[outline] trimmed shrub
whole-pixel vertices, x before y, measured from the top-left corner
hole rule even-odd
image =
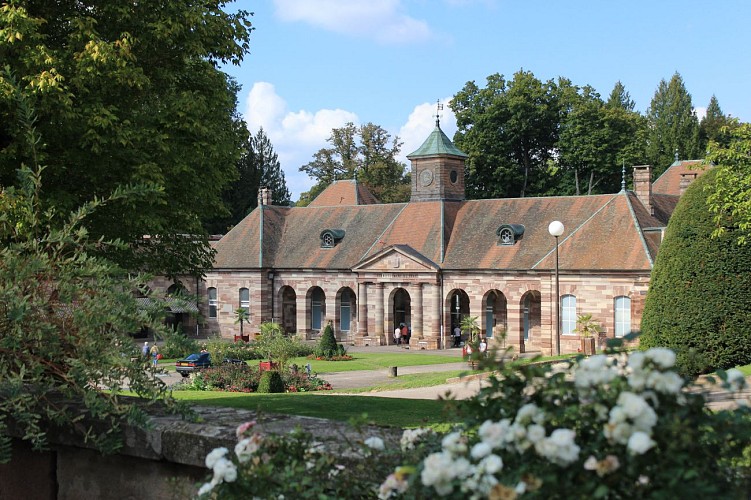
[[[261,377],[258,386],[257,393],[285,393],[285,385],[280,373],[275,370],[264,371]]]
[[[716,170],[710,170],[694,182],[682,197],[672,216],[654,266],[641,324],[642,331],[640,343],[643,348],[668,347],[677,353],[677,367],[682,375],[689,376],[751,363],[751,265],[751,245],[739,246],[736,242],[737,236],[730,231],[719,237],[711,237],[715,226],[706,202],[706,188],[714,182]]]
[[[328,359],[337,356],[341,356],[345,354],[345,350],[344,347],[337,343],[331,322],[329,322],[325,327],[314,353],[316,357],[324,358]]]

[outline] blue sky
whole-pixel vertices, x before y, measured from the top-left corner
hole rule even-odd
[[[646,111],[661,79],[669,80],[676,71],[680,73],[700,117],[714,93],[724,113],[751,123],[751,3],[747,0],[650,0],[611,1],[549,0],[237,0],[229,9],[241,8],[254,12],[251,51],[241,66],[224,68],[242,84],[239,104],[252,133],[262,125],[279,156],[294,201],[315,182],[297,170],[325,145],[332,129],[348,122],[378,124],[403,141],[403,156],[417,149],[434,126],[435,101],[446,102],[470,80],[485,87],[487,76],[498,72],[509,78],[521,68],[544,80],[565,77],[580,86],[590,84],[605,98],[620,79],[641,113]],[[441,127],[451,138],[457,127],[447,105],[442,112]]]

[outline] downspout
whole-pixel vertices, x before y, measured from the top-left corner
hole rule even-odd
[[[440,221],[440,263],[443,264],[444,260],[445,231],[444,206],[445,204],[443,200],[441,200]]]
[[[200,282],[199,274],[195,276],[196,282],[196,306],[199,312],[196,318],[196,323],[195,334],[197,338],[199,335],[199,329],[200,307],[200,290],[199,286]]]
[[[442,349],[447,349],[447,343],[445,338],[444,325],[444,292],[442,270],[438,270],[438,277],[440,285],[439,320],[439,332],[442,344]]]

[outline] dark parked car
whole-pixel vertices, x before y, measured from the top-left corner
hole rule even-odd
[[[212,366],[210,353],[206,352],[201,353],[195,353],[191,354],[185,358],[176,362],[176,371],[184,377],[186,377],[195,372]],[[224,364],[230,364],[247,365],[243,360],[237,359],[225,358],[223,361]]]

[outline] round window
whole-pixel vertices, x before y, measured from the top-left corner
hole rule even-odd
[[[452,170],[450,173],[450,179],[452,183],[456,183],[458,178],[458,174],[456,170]]]

